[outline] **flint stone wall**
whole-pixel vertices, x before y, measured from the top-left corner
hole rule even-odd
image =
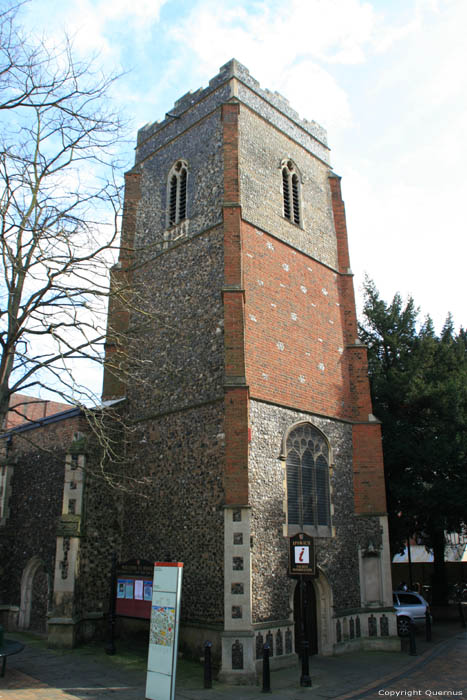
[[[252,434],[249,468],[250,472],[250,494],[252,510],[252,533],[254,540],[254,549],[252,555],[252,599],[253,623],[257,623],[288,618],[290,599],[293,589],[293,582],[287,577],[288,559],[288,540],[283,536],[285,490],[284,485],[285,474],[280,458],[283,435],[288,428],[297,422],[306,421],[311,423],[325,434],[329,441],[332,449],[333,468],[331,478],[331,499],[334,510],[332,521],[336,533],[333,538],[315,538],[317,563],[328,579],[332,589],[334,609],[358,608],[361,604],[360,595],[358,548],[367,546],[368,536],[372,537],[378,547],[381,543],[381,532],[378,518],[360,517],[354,515],[352,459],[352,428],[350,424],[252,400],[250,404],[250,415]]]
[[[156,253],[169,242],[191,237],[222,222],[223,175],[222,136],[222,125],[220,119],[220,109],[190,129],[181,132],[181,124],[177,124],[177,131],[173,140],[161,146],[157,136],[152,139],[153,154],[136,167],[141,171],[141,198],[138,208],[135,244],[138,258],[138,262],[151,260]],[[187,220],[177,225],[168,227],[167,212],[168,175],[173,165],[180,159],[186,161],[188,169],[187,188]]]
[[[129,457],[128,468],[131,474],[145,483],[144,496],[127,496],[122,524],[122,559],[142,558],[154,561],[180,561],[184,563],[182,621],[220,623],[223,619],[224,602],[223,597],[224,500],[223,479],[224,447],[223,418],[223,402],[213,402],[206,405],[139,422],[135,428],[128,451]]]
[[[333,220],[331,197],[328,179],[330,170],[328,166],[267,122],[254,113],[242,106],[239,119],[240,141],[239,166],[240,172],[242,210],[244,219],[264,230],[272,233],[277,237],[332,268],[337,269],[337,248]],[[283,216],[283,199],[281,162],[285,159],[292,159],[301,173],[301,208],[302,226],[297,226]]]
[[[248,69],[234,58],[222,67],[217,75],[211,79],[207,88],[187,93],[176,101],[173,107],[166,115],[163,121],[145,125],[138,133],[138,146],[136,156],[136,162],[143,160],[153,151],[155,139],[159,144],[166,143],[182,131],[207,115],[222,103],[232,98],[246,104],[277,128],[285,131],[292,138],[325,162],[329,162],[329,151],[326,130],[315,121],[302,118],[290,105],[287,99],[278,93],[262,88],[257,80],[250,74]],[[234,78],[236,85],[231,85]]]
[[[0,528],[0,599],[2,603],[19,606],[21,601],[21,577],[26,566],[33,557],[40,557],[52,587],[55,567],[56,539],[58,522],[62,511],[63,490],[66,452],[75,431],[80,429],[80,419],[75,417],[12,435],[12,442],[8,451],[8,463],[14,467],[10,485],[9,513],[5,526]],[[36,601],[39,615],[48,608],[49,601],[43,599],[47,593],[42,585],[40,598]],[[37,617],[36,611],[31,609],[32,621]]]
[[[75,584],[74,609],[77,616],[85,618],[89,613],[98,614],[106,614],[109,608],[109,600],[110,582],[113,552],[118,554],[122,535],[121,508],[122,492],[118,487],[114,487],[104,479],[98,478],[99,469],[97,460],[93,463],[94,455],[87,454],[87,471],[85,467],[85,483],[82,531],[83,535],[80,539],[79,564],[78,574]],[[130,482],[123,482],[128,487],[138,489]]]
[[[128,391],[131,414],[140,419],[144,416],[156,415],[223,397],[223,310],[221,293],[223,278],[223,251],[222,228],[218,227],[171,248],[137,271],[135,282],[139,295],[138,302],[147,314],[134,314],[130,331],[134,338],[134,345],[130,350],[130,357],[136,358]]]

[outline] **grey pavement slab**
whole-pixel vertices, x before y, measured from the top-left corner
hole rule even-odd
[[[457,624],[434,626],[432,643],[425,642],[423,634],[417,634],[417,656],[411,656],[406,652],[354,652],[336,657],[312,657],[310,667],[312,688],[300,688],[300,668],[298,663],[293,667],[271,673],[271,692],[268,696],[277,700],[302,700],[308,698],[315,700],[354,698],[392,698],[398,696],[381,693],[387,689],[408,688],[412,684],[452,682],[453,690],[462,690],[466,698],[467,692],[462,686],[467,673],[467,633]],[[27,644],[25,650],[8,661],[5,679],[0,679],[0,698],[7,700],[106,700],[145,700],[146,662],[144,648],[134,649],[117,642],[117,656],[110,657],[105,654],[101,645],[91,645],[71,651],[59,652],[47,649],[43,641],[21,635],[16,637]],[[176,693],[177,700],[213,700],[248,699],[267,695],[261,692],[261,686],[229,686],[214,682],[211,690],[203,689],[203,669],[198,663],[181,660],[178,666]]]

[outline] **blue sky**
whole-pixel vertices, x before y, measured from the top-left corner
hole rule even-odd
[[[467,1],[459,0],[290,0],[286,3],[273,0],[98,0],[31,0],[20,13],[28,30],[43,34],[48,42],[58,41],[64,28],[74,39],[75,50],[83,57],[96,52],[105,71],[126,70],[113,98],[133,121],[134,131],[145,123],[161,119],[179,96],[206,85],[224,63],[235,56],[265,88],[282,92],[302,117],[317,121],[327,129],[334,170],[342,176],[357,297],[366,271],[387,300],[398,290],[403,296],[411,294],[424,313],[431,313],[438,331],[450,310],[457,325],[466,325],[464,258],[466,252],[464,204],[466,200],[464,162],[467,151],[467,41]]]

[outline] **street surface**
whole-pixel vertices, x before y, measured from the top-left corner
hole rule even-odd
[[[301,688],[299,684],[300,671],[299,666],[271,673],[271,698],[279,700],[329,700],[391,700],[395,698],[412,698],[467,697],[467,632],[452,623],[448,626],[434,627],[433,642],[427,643],[421,635],[417,637],[418,656],[392,652],[354,652],[337,657],[312,657],[310,670],[312,688]],[[25,651],[8,659],[5,677],[0,679],[0,700],[145,700],[145,673],[143,656],[122,653],[113,657],[106,656],[100,648],[85,647],[69,652],[55,652],[47,649],[44,642],[25,635],[14,635],[26,644]],[[214,682],[212,690],[203,689],[202,666],[182,660],[178,667],[176,700],[247,700],[261,696],[261,686],[227,686]]]

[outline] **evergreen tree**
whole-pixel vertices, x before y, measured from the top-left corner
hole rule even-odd
[[[398,293],[389,305],[382,300],[373,282],[368,279],[365,284],[364,319],[360,329],[360,338],[368,347],[370,384],[375,415],[382,421],[383,445],[392,553],[401,550],[408,536],[418,534],[434,552],[433,598],[436,603],[446,599],[447,591],[444,564],[445,532],[462,531],[467,521],[467,337],[463,328],[456,334],[452,317],[448,316],[439,338],[429,316],[418,330],[417,325],[419,311],[410,297],[405,304]]]

